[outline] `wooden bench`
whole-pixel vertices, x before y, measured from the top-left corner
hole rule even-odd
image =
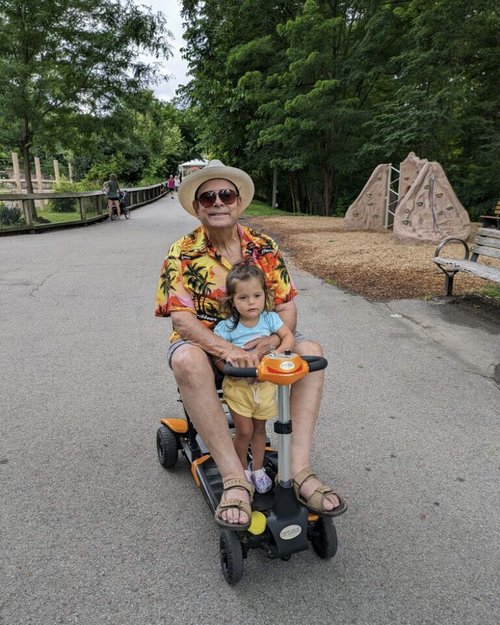
[[[500,259],[500,231],[492,228],[480,228],[471,249],[464,240],[451,237],[443,240],[437,247],[435,253],[434,261],[445,274],[445,289],[446,295],[452,296],[453,282],[454,277],[457,272],[464,271],[478,276],[485,279],[500,283],[500,268],[489,266],[477,261],[480,256],[484,256],[497,259]],[[441,251],[445,245],[451,243],[459,243],[463,245],[465,250],[465,255],[463,260],[457,260],[440,256]]]
[[[494,210],[494,215],[481,215],[481,226],[485,228],[495,228],[500,231],[500,200],[496,206]]]

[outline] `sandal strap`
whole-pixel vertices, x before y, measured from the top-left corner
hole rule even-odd
[[[306,467],[297,474],[293,480],[294,484],[294,488],[297,498],[307,507],[312,511],[322,514],[328,515],[329,511],[325,510],[323,505],[325,497],[331,494],[335,496],[339,499],[339,508],[345,507],[342,511],[343,513],[346,508],[345,504],[335,491],[321,483],[317,475],[312,470],[310,467]],[[301,496],[299,491],[304,482],[311,477],[316,478],[320,483],[307,498]],[[336,510],[337,508],[332,509]]]
[[[246,513],[250,521],[252,516],[252,512],[250,504],[244,501],[236,499],[228,499],[230,500],[220,501],[217,507],[216,514],[220,519],[220,513],[224,510],[232,508],[233,509],[235,508],[242,511]]]
[[[305,481],[311,477],[318,477],[309,466],[299,471],[293,479],[293,481],[297,488],[300,489]]]
[[[326,495],[332,494],[338,497],[334,491],[326,486],[322,485],[317,487],[310,495],[307,500],[309,506],[318,510],[324,510],[323,502]]]
[[[241,488],[245,490],[249,493],[251,499],[254,493],[254,486],[247,481],[239,478],[231,478],[224,481],[223,484],[223,492],[230,490],[234,488]]]

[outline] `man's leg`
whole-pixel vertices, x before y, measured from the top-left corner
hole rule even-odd
[[[291,399],[291,413],[293,424],[291,447],[291,462],[292,476],[297,475],[303,469],[310,466],[310,455],[313,436],[322,396],[324,377],[323,371],[318,371],[304,377],[292,386]],[[302,341],[296,344],[294,351],[300,355],[324,356],[320,344],[310,341]],[[315,478],[311,477],[305,481],[300,489],[301,496],[307,499],[321,483]],[[332,510],[340,504],[336,495],[330,494],[325,499],[323,505],[325,510]]]
[[[233,478],[246,480],[243,467],[235,451],[225,414],[215,388],[215,377],[211,361],[205,352],[198,347],[190,344],[184,344],[174,352],[171,362],[172,369],[186,410],[196,429],[208,447],[224,481]],[[222,511],[221,518],[229,523],[246,524],[249,520],[245,512],[233,508]],[[236,499],[249,502],[249,494],[242,488],[232,488],[225,499]]]

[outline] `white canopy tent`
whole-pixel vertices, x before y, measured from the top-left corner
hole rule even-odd
[[[201,169],[207,165],[208,161],[203,159],[195,159],[190,161],[185,162],[179,165],[179,172],[182,178],[182,179],[194,171]]]

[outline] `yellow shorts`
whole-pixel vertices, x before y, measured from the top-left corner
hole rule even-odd
[[[243,379],[226,376],[223,381],[222,388],[224,394],[224,398],[231,410],[238,414],[246,417],[264,420],[274,417],[277,413],[276,390],[275,385],[269,382],[262,382],[255,384],[249,384]]]

